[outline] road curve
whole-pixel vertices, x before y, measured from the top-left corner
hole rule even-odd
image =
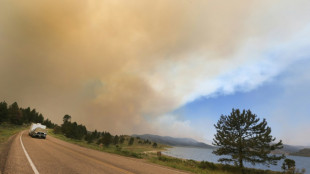
[[[105,174],[172,174],[184,174],[185,172],[145,162],[144,160],[125,157],[85,148],[59,140],[50,136],[45,139],[38,139],[29,137],[26,130],[18,134],[12,142],[11,147],[6,160],[3,173],[6,174],[34,174],[32,173],[49,174],[61,173],[68,174],[72,173]]]

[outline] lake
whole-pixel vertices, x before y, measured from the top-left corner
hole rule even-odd
[[[174,157],[186,159],[190,159],[198,161],[207,161],[215,163],[219,163],[217,161],[220,157],[213,154],[212,153],[213,149],[198,148],[188,147],[173,147],[168,149],[167,150],[167,151],[162,152],[163,154]],[[287,156],[287,158],[295,160],[296,164],[296,168],[300,169],[305,168],[306,170],[306,174],[310,174],[310,157],[289,156]],[[254,166],[248,163],[244,163],[246,167],[262,169],[267,170],[267,169],[277,171],[282,171],[281,167],[284,160],[280,160],[282,161],[279,161],[277,166],[272,165],[268,168],[267,166],[261,165],[256,165]]]

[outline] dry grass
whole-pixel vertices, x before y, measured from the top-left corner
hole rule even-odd
[[[170,146],[160,145],[159,143],[157,148],[153,148],[151,144],[139,144],[137,138],[135,138],[134,145],[128,146],[129,136],[128,136],[123,144],[117,146],[111,145],[107,147],[99,145],[95,143],[88,143],[83,140],[76,140],[68,138],[63,135],[59,134],[54,134],[52,130],[49,130],[49,135],[62,140],[88,148],[106,152],[118,154],[120,155],[133,157],[138,158],[142,158],[152,163],[154,163],[193,173],[206,174],[238,174],[242,172],[239,169],[233,166],[228,165],[216,164],[208,162],[200,162],[192,160],[187,160],[175,158],[163,155],[161,157],[157,157],[156,151],[163,151]],[[281,172],[277,172],[266,170],[250,169],[246,169],[246,173],[255,174],[281,174]]]
[[[170,146],[162,145],[158,144],[157,148],[152,147],[152,144],[140,144],[139,145],[137,137],[132,145],[128,145],[129,137],[128,139],[129,136],[126,138],[123,144],[105,146],[96,144],[97,143],[88,143],[84,140],[79,140],[68,138],[61,134],[55,134],[52,129],[49,129],[48,134],[49,135],[67,142],[79,145],[80,146],[100,151],[117,154],[125,156],[133,157],[138,158],[143,158],[149,154],[145,152],[152,151],[162,151],[169,147]]]

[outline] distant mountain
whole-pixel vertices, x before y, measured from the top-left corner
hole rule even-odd
[[[301,156],[310,157],[310,148],[305,148],[303,149],[302,149],[297,152],[292,153],[289,155],[297,156]]]
[[[297,156],[306,156],[302,154],[308,154],[307,147],[309,150],[309,147],[305,146],[296,146],[284,144],[283,147],[283,149],[281,149],[273,151],[273,153],[280,154],[292,155]],[[304,149],[306,149],[306,151],[301,151]]]
[[[304,148],[303,146],[298,146],[288,145],[284,144],[283,147],[283,149],[282,150],[289,153],[293,153],[298,151]]]
[[[184,146],[191,147],[208,148],[216,148],[213,146],[209,145],[202,142],[199,142],[193,139],[189,138],[178,138],[166,136],[162,136],[147,134],[143,134],[145,135],[131,135],[134,137],[139,137],[142,139],[149,140],[153,142],[156,142],[162,144],[173,146]]]

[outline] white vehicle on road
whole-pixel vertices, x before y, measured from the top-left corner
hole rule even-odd
[[[45,139],[47,134],[46,126],[41,124],[42,123],[32,123],[32,124],[29,131],[29,135],[32,137],[42,138]]]

